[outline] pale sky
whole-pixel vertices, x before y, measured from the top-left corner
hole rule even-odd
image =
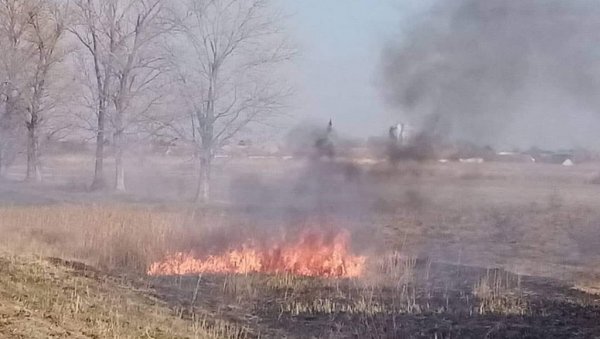
[[[391,124],[399,119],[400,113],[391,111],[383,104],[375,83],[382,48],[387,40],[400,33],[403,25],[427,1],[401,0],[282,0],[283,10],[290,15],[289,21],[292,38],[298,47],[299,54],[295,62],[298,74],[295,78],[296,88],[294,103],[294,119],[298,121],[309,120],[326,124],[331,117],[336,128],[340,133],[363,137],[374,135],[384,135]]]
[[[380,65],[380,57],[384,46],[391,40],[397,45],[402,42],[402,33],[415,27],[415,21],[423,18],[422,14],[428,11],[436,0],[278,0],[284,13],[289,14],[287,26],[299,52],[294,65],[295,73],[291,78],[296,88],[290,125],[308,121],[325,127],[331,117],[338,134],[357,137],[380,136],[386,135],[389,126],[398,122],[412,122],[403,115],[399,104],[393,109],[384,103],[376,84]],[[547,107],[536,107],[535,103],[557,107],[551,100],[532,100],[531,107],[524,116],[515,118],[503,133],[502,145],[519,146],[535,146],[556,148],[583,145],[600,145],[596,130],[598,122],[597,114],[578,111],[570,115],[558,114],[553,120]],[[558,97],[559,104],[567,106],[560,112],[574,111],[574,106]]]

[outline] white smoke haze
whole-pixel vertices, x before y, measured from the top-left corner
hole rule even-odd
[[[458,1],[437,1],[415,21],[414,25],[399,39],[389,42],[383,53],[379,84],[387,104],[424,131],[443,135],[453,140],[461,139],[488,145],[507,147],[600,147],[596,131],[600,124],[598,113],[600,82],[599,37],[597,33],[600,28],[600,10],[594,1],[557,1],[462,0]]]

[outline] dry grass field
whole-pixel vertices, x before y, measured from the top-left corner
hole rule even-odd
[[[69,262],[58,259],[37,259],[33,257],[23,256],[16,257],[5,255],[0,260],[0,281],[2,288],[0,292],[0,337],[7,338],[235,338],[244,336],[244,329],[225,322],[198,316],[185,320],[175,315],[165,302],[152,296],[151,292],[139,285],[134,285],[104,274],[83,264]]]
[[[600,296],[600,226],[600,186],[594,183],[600,163],[565,167],[555,165],[486,163],[482,164],[402,164],[393,170],[382,164],[363,166],[335,163],[321,164],[271,159],[227,159],[217,164],[215,191],[217,198],[213,206],[197,207],[189,201],[194,192],[192,167],[187,159],[146,158],[143,166],[130,167],[128,195],[92,193],[85,189],[86,172],[80,170],[88,159],[50,159],[46,182],[41,188],[17,182],[14,176],[0,182],[0,269],[3,289],[0,294],[0,335],[11,338],[82,337],[98,338],[327,337],[504,338],[591,337],[600,335]],[[350,231],[352,252],[367,258],[364,274],[356,278],[303,277],[282,273],[212,274],[148,277],[146,273],[150,265],[171,253],[193,251],[219,251],[251,238],[263,238],[267,235],[292,233],[307,227],[332,226]]]

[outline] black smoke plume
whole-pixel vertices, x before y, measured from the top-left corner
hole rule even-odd
[[[452,139],[462,139],[485,144],[528,143],[542,146],[562,137],[569,138],[579,129],[590,132],[585,142],[599,142],[589,123],[600,126],[594,116],[600,107],[600,9],[597,1],[587,0],[570,1],[558,0],[439,0],[404,34],[385,48],[382,60],[381,84],[386,101],[426,132]],[[582,143],[582,134],[572,138]]]

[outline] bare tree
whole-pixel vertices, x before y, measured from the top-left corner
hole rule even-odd
[[[26,34],[26,16],[25,14],[28,9],[26,3],[6,0],[1,0],[0,5],[0,48],[3,52],[0,56],[1,66],[0,73],[2,84],[0,88],[2,108],[1,124],[2,128],[1,143],[1,166],[6,166],[8,153],[11,144],[15,141],[13,138],[14,134],[9,132],[11,128],[16,127],[16,124],[22,124],[22,120],[23,111],[20,98],[22,90],[25,86],[27,75],[20,71],[18,65],[27,62],[26,58],[30,53],[25,50],[26,42],[24,38]]]
[[[93,71],[93,77],[95,81],[95,107],[97,119],[95,128],[96,140],[95,165],[94,176],[91,189],[103,189],[106,185],[104,170],[104,153],[106,124],[110,100],[112,94],[111,87],[113,74],[112,69],[114,54],[116,47],[116,6],[114,0],[105,1],[101,0],[76,0],[75,5],[75,19],[70,30],[77,38],[89,54]],[[82,62],[84,67],[88,66]]]
[[[42,121],[42,112],[49,107],[44,107],[49,74],[54,65],[61,61],[64,55],[60,49],[59,43],[65,31],[65,24],[62,12],[58,6],[53,6],[50,2],[42,1],[37,3],[35,8],[28,13],[28,23],[32,31],[30,42],[34,48],[35,54],[34,63],[34,73],[30,84],[32,93],[29,97],[27,108],[26,125],[28,132],[27,155],[27,178],[31,179],[35,175],[35,181],[41,181],[41,168],[39,158],[39,128]]]
[[[156,101],[157,94],[145,91],[161,77],[162,71],[161,65],[163,58],[152,52],[157,39],[170,28],[161,17],[163,0],[77,0],[78,20],[72,31],[88,52],[90,58],[96,84],[95,90],[97,94],[97,132],[95,172],[92,188],[100,188],[105,186],[103,167],[105,137],[107,122],[112,122],[113,132],[113,143],[115,150],[115,190],[125,191],[125,176],[123,164],[124,140],[125,131],[135,115],[132,111],[140,114],[148,111]],[[146,100],[135,100],[144,95],[149,96]]]
[[[5,169],[13,162],[23,143],[22,141],[24,133],[22,133],[22,126],[20,113],[15,106],[15,96],[7,92],[8,83],[6,82],[0,86],[0,113],[0,177],[4,175]]]
[[[183,103],[181,120],[190,124],[193,137],[198,143],[200,158],[199,180],[197,199],[207,203],[210,197],[211,166],[215,151],[252,123],[260,123],[282,112],[284,98],[290,93],[286,85],[279,82],[278,66],[291,57],[292,52],[280,27],[281,17],[276,13],[268,0],[237,1],[233,0],[187,0],[176,12],[181,33],[168,48],[173,52],[174,70],[180,89],[179,94]],[[168,121],[170,126],[179,126],[179,135],[189,135],[190,128],[181,129],[181,122]],[[199,137],[195,139],[196,131]]]
[[[163,67],[164,59],[155,47],[158,38],[170,30],[171,25],[161,17],[163,0],[137,0],[124,9],[117,22],[116,36],[118,36],[117,47],[114,69],[117,82],[113,99],[115,110],[113,119],[115,156],[115,190],[120,191],[125,191],[125,173],[123,163],[123,155],[125,144],[124,135],[128,124],[138,119],[133,119],[136,115],[147,113],[162,95],[162,94],[145,90],[158,81],[163,73]],[[138,100],[136,108],[135,98],[144,95],[146,100]]]
[[[64,57],[59,44],[64,32],[64,20],[63,13],[56,3],[51,1],[33,0],[1,0],[0,5],[1,36],[7,51],[4,56],[5,94],[10,108],[22,112],[27,130],[27,171],[26,180],[31,181],[41,181],[41,168],[39,154],[39,131],[43,118],[43,113],[49,109],[50,102],[47,97],[48,82],[50,73],[53,68]]]

